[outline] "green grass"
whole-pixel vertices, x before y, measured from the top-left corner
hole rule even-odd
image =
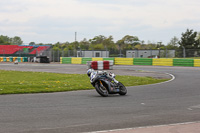
[[[36,72],[30,72],[14,71],[10,71],[0,70],[0,94],[12,94],[33,93],[40,93],[55,92],[70,91],[79,90],[83,90],[94,89],[94,88],[90,83],[89,79],[86,74],[60,74],[56,73]],[[168,80],[166,79],[156,79],[149,77],[141,77],[127,76],[123,76],[117,75],[116,79],[123,83],[126,86],[132,86],[150,84],[162,82]]]

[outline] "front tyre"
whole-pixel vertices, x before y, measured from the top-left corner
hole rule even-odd
[[[119,94],[122,95],[126,95],[127,91],[126,87],[120,82],[118,83],[119,89]]]
[[[96,90],[101,96],[106,97],[108,96],[108,92],[105,86],[102,86],[104,85],[99,82],[96,82],[95,84],[95,88]]]

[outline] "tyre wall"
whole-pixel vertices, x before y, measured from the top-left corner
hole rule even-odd
[[[28,62],[28,57],[0,57],[0,62],[12,62],[16,61],[21,62]]]

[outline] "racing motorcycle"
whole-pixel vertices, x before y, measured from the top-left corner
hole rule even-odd
[[[95,78],[92,79],[94,80],[90,83],[94,86],[96,90],[101,96],[106,97],[110,94],[113,94],[126,95],[127,91],[126,87],[120,82],[117,81],[117,83],[113,80],[115,80],[115,74],[113,73],[111,73],[112,77],[113,78],[111,78],[105,74],[101,75],[95,75]]]

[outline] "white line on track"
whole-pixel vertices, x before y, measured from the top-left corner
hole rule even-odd
[[[175,80],[175,76],[169,73],[164,73],[171,76],[172,78],[170,80],[158,83],[152,84],[140,85],[136,85],[139,86],[144,86],[157,85],[167,83],[172,81]],[[135,87],[133,86],[128,86],[131,87]]]
[[[167,83],[172,81],[175,80],[175,76],[169,73],[164,73],[171,76],[172,78],[170,80],[163,82],[159,83],[155,83],[158,84]]]

